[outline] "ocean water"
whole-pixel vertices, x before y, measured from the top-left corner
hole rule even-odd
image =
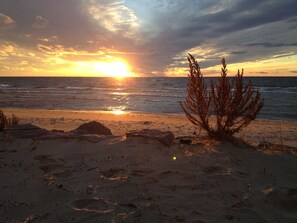
[[[187,82],[187,78],[168,78],[164,77],[152,78],[127,78],[123,79],[105,78],[73,78],[24,77],[20,78],[12,77],[0,77],[0,108],[21,108],[44,109],[71,110],[85,110],[119,112],[144,113],[182,113],[179,102],[185,100]],[[263,119],[288,120],[297,120],[297,77],[252,77],[250,78],[245,78],[245,81],[252,81],[256,89],[258,89],[265,101],[264,105],[258,117]],[[205,78],[209,84],[210,78]]]

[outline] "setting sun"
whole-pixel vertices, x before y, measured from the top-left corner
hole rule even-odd
[[[134,73],[130,71],[130,69],[129,65],[125,62],[121,60],[117,60],[107,61],[100,61],[96,62],[92,61],[91,62],[87,61],[81,62],[76,62],[74,68],[73,67],[73,72],[77,74],[82,75],[82,74],[95,76],[102,77],[113,77],[118,78],[131,77],[136,75]]]
[[[114,61],[110,62],[97,62],[94,64],[95,68],[99,73],[99,74],[103,74],[110,77],[115,77],[119,78],[132,76],[132,73],[130,72],[129,71],[128,65],[122,61]]]

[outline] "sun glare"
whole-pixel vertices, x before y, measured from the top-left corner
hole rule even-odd
[[[94,65],[95,69],[97,70],[99,75],[102,74],[106,76],[120,78],[126,77],[133,76],[131,72],[130,72],[127,64],[121,61],[113,61],[111,62],[96,62]]]
[[[125,113],[125,111],[121,110],[115,110],[111,111],[111,114],[118,115],[126,114]]]
[[[104,61],[92,62],[94,61],[88,62],[77,62],[75,63],[75,67],[73,71],[78,74],[82,74],[95,76],[108,77],[122,78],[127,77],[131,77],[136,76],[132,71],[131,73],[130,68],[128,64],[121,60],[114,60],[110,61]]]

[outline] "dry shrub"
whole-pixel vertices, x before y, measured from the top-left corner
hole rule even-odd
[[[227,67],[224,57],[222,61],[221,75],[218,79],[217,83],[211,81],[210,86],[210,90],[208,90],[206,85],[198,63],[190,53],[188,59],[190,70],[188,76],[187,94],[186,101],[180,104],[183,111],[191,123],[204,129],[208,134],[210,136],[222,139],[223,138],[228,139],[232,138],[233,134],[240,131],[244,127],[250,124],[257,116],[264,104],[259,92],[255,90],[251,81],[245,86],[243,82],[243,69],[240,73],[238,69],[237,75],[232,79],[227,78]],[[215,116],[215,124],[211,124],[210,119],[211,116]]]
[[[13,114],[11,118],[7,117],[3,112],[4,111],[0,110],[0,131],[3,131],[4,128],[9,127],[14,125],[18,125],[19,121],[19,119]]]

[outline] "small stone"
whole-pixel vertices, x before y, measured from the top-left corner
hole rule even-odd
[[[108,135],[112,135],[111,130],[100,123],[95,121],[90,121],[92,122],[85,123],[81,125],[76,129],[71,132],[73,132],[81,134],[81,133],[86,134],[91,134]]]

